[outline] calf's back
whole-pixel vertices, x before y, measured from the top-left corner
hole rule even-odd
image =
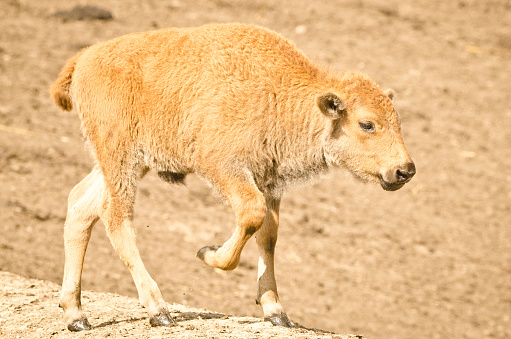
[[[185,29],[170,29],[132,34],[94,45],[84,51],[77,61],[72,78],[71,93],[82,122],[82,129],[101,165],[105,166],[113,159],[141,163],[160,172],[184,173],[197,172],[207,177],[210,171],[227,170],[235,171],[242,167],[248,168],[263,185],[274,181],[276,173],[271,173],[273,169],[280,168],[284,176],[307,176],[308,168],[324,166],[320,148],[327,121],[314,104],[317,94],[330,91],[334,82],[327,74],[310,62],[289,42],[274,32],[251,26],[228,24]]]

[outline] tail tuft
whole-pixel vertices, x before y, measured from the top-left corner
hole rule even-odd
[[[72,82],[72,78],[76,63],[79,57],[82,55],[83,51],[81,51],[66,62],[59,74],[57,78],[49,90],[50,94],[54,101],[57,106],[66,111],[71,111],[73,107],[71,98],[69,94],[70,87]]]
[[[55,89],[57,90],[51,92],[52,97],[55,103],[61,108],[66,111],[71,111],[73,107],[71,99],[68,93],[66,92],[62,89]]]

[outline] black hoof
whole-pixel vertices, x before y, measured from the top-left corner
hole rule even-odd
[[[86,318],[83,319],[75,320],[68,325],[68,330],[75,332],[86,330],[91,330],[92,327]]]
[[[199,259],[204,260],[204,256],[207,251],[214,251],[218,250],[221,246],[222,245],[215,245],[211,246],[205,246],[198,251],[196,255]]]
[[[277,326],[288,327],[293,327],[293,326],[286,314],[276,314],[278,315],[273,315],[264,319],[267,321],[270,321],[273,325]]]
[[[172,326],[176,326],[177,324],[170,314],[171,313],[165,312],[161,312],[157,314],[150,318],[150,324],[152,327],[163,326],[171,327]]]

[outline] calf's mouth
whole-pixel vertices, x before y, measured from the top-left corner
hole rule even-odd
[[[399,189],[404,186],[405,182],[389,182],[384,180],[382,176],[379,176],[379,181],[382,188],[387,191],[395,191]]]

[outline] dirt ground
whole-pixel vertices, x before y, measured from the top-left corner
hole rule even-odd
[[[364,339],[360,335],[339,335],[315,329],[308,329],[298,325],[291,328],[276,327],[260,318],[231,316],[220,313],[174,304],[168,306],[178,326],[151,328],[146,312],[139,307],[138,300],[116,294],[100,292],[85,291],[82,296],[84,307],[88,308],[92,315],[89,319],[95,323],[94,330],[77,333],[70,332],[55,319],[59,318],[61,311],[57,306],[59,296],[60,286],[51,282],[21,277],[8,272],[0,272],[2,287],[0,298],[0,338],[7,338],[86,338],[170,338],[248,338],[252,339],[263,338],[338,339]]]
[[[366,72],[385,88],[392,87],[397,93],[395,104],[402,117],[403,134],[418,171],[414,179],[398,192],[385,192],[379,187],[357,183],[343,169],[335,170],[312,186],[289,190],[281,205],[281,227],[275,259],[280,298],[291,319],[306,327],[336,332],[361,334],[369,338],[511,338],[511,24],[511,0],[422,1],[370,0],[301,2],[297,1],[116,0],[1,0],[0,5],[0,270],[60,283],[63,272],[63,226],[68,192],[89,172],[93,164],[82,142],[77,114],[61,112],[51,101],[46,91],[67,58],[85,46],[131,32],[171,26],[195,26],[207,23],[236,21],[257,24],[274,29],[294,41],[309,57],[334,68]],[[229,315],[261,317],[262,313],[255,303],[257,250],[253,239],[247,244],[240,266],[232,272],[218,272],[207,267],[194,256],[203,245],[222,244],[234,229],[234,218],[229,207],[222,204],[201,179],[190,175],[185,186],[169,186],[150,173],[142,182],[138,195],[135,223],[141,255],[167,301]],[[131,277],[109,243],[102,224],[98,222],[89,245],[83,275],[82,289],[111,292],[133,297],[138,296]],[[55,310],[35,309],[26,316],[44,319],[21,334],[47,337],[66,328],[56,305]],[[65,20],[52,14],[70,9],[77,4],[97,5],[113,13],[113,20]],[[94,326],[103,323],[92,298],[84,306]],[[9,297],[18,306],[27,283],[19,283]],[[17,278],[7,274],[0,274],[0,291],[5,292]],[[145,313],[132,301],[133,317],[143,317]],[[263,325],[259,334],[268,336],[272,328]],[[142,333],[149,330],[145,320],[139,323]],[[94,329],[107,336],[109,326]],[[58,287],[51,285],[49,293],[58,294]],[[22,326],[24,317],[11,317]]]

